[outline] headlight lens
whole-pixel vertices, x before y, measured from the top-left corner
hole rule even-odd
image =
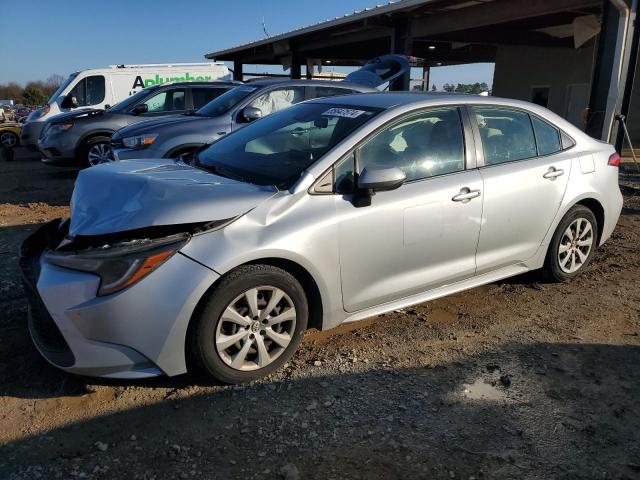
[[[99,276],[101,280],[97,295],[102,296],[111,294],[122,290],[138,282],[155,270],[170,258],[187,242],[184,236],[180,241],[176,242],[174,237],[168,245],[165,241],[148,242],[142,247],[125,246],[108,248],[98,252],[94,251],[76,254],[49,253],[44,257],[47,262],[61,267],[91,273]]]
[[[57,134],[62,133],[67,131],[73,127],[73,123],[69,122],[70,123],[53,124],[49,126],[46,130],[47,135],[48,134]]]
[[[34,113],[33,119],[40,118],[44,116],[50,112],[51,107],[48,104],[46,105]]]
[[[147,135],[142,135],[124,138],[122,140],[124,146],[128,148],[139,149],[146,148],[154,142],[158,136],[158,134],[145,134]]]

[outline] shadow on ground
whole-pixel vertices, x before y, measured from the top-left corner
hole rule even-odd
[[[636,438],[640,425],[640,347],[585,344],[539,344],[514,345],[458,363],[437,367],[394,370],[377,366],[355,373],[284,380],[239,387],[217,387],[179,400],[171,399],[84,421],[0,446],[2,478],[29,478],[35,471],[47,478],[58,474],[65,478],[85,474],[91,478],[278,478],[281,466],[293,463],[303,478],[540,478],[636,478],[640,473],[640,444]],[[59,384],[57,395],[76,395],[84,380],[78,378]],[[477,386],[489,396],[473,399]],[[186,378],[171,380],[180,389]],[[154,382],[138,382],[139,386],[153,386]]]

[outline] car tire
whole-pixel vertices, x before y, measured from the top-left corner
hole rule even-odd
[[[19,146],[19,137],[13,132],[10,131],[0,132],[0,141],[5,147],[12,148]]]
[[[575,205],[568,211],[559,224],[553,236],[548,249],[543,270],[547,279],[558,282],[565,282],[580,274],[589,263],[597,246],[598,228],[596,217],[590,209],[582,205]]]
[[[97,165],[101,163],[107,163],[113,160],[110,155],[110,137],[104,136],[99,136],[88,139],[82,146],[79,151],[79,159],[82,165],[86,167],[89,167]]]
[[[248,382],[268,375],[282,366],[295,352],[307,327],[308,317],[308,303],[303,289],[298,281],[288,272],[270,265],[246,265],[238,268],[221,279],[219,284],[209,295],[192,325],[190,339],[192,357],[204,373],[222,382],[232,384]]]

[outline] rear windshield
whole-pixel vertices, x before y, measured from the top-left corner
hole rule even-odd
[[[223,114],[227,112],[251,94],[261,87],[243,85],[231,89],[218,97],[201,108],[195,114],[199,116],[215,117]]]

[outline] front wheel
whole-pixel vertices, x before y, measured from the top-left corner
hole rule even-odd
[[[85,166],[89,167],[113,161],[110,148],[110,138],[108,137],[101,136],[92,138],[85,143],[80,152],[81,160]]]
[[[14,132],[6,131],[1,133],[0,134],[0,141],[5,147],[12,148],[18,146],[19,142],[18,136]]]
[[[303,288],[295,278],[284,270],[266,265],[248,265],[240,267],[226,276],[210,295],[192,330],[191,341],[192,353],[204,371],[213,377],[226,383],[241,383],[257,379],[268,375],[280,367],[292,356],[300,342],[308,322],[308,305]]]
[[[567,213],[558,226],[550,243],[545,262],[544,271],[547,277],[555,281],[564,282],[576,276],[583,271],[590,261],[595,250],[598,236],[598,224],[592,211],[583,205],[575,205]]]

